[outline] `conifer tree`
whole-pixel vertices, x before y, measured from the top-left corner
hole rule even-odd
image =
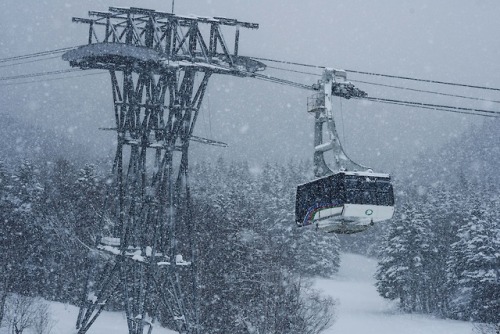
[[[376,274],[377,281],[376,285],[379,292],[383,297],[391,299],[399,298],[400,305],[404,310],[412,312],[425,310],[425,296],[428,295],[427,288],[429,281],[429,276],[426,270],[428,253],[431,251],[429,241],[428,219],[409,204],[406,204],[401,214],[394,219],[381,253],[382,257],[380,261]]]
[[[9,196],[9,201],[12,208],[8,221],[4,226],[6,230],[5,238],[7,242],[5,245],[10,251],[9,261],[10,267],[16,278],[15,282],[17,291],[23,293],[38,293],[43,282],[44,272],[44,253],[46,250],[44,247],[44,231],[41,217],[38,214],[43,193],[43,189],[38,179],[38,171],[30,161],[24,161],[13,174],[11,194]]]
[[[493,323],[500,323],[500,296],[499,271],[500,255],[498,251],[500,247],[500,242],[497,217],[491,214],[489,210],[482,210],[474,211],[468,222],[460,228],[458,234],[460,239],[452,245],[452,255],[449,260],[448,277],[449,285],[454,288],[451,303],[451,310],[454,316],[462,319]]]

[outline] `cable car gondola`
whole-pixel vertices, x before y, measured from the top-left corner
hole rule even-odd
[[[369,172],[339,172],[298,186],[296,200],[296,222],[298,226],[305,226],[315,224],[318,228],[327,232],[344,233],[354,233],[362,231],[375,223],[389,219],[393,216],[394,208],[394,197],[389,175]]]
[[[348,98],[367,95],[346,81],[345,71],[325,69],[323,76],[316,87],[323,91],[311,98],[308,102],[308,111],[315,114],[315,133],[314,172],[317,179],[297,187],[296,202],[296,222],[298,226],[305,226],[312,225],[327,232],[346,234],[361,232],[375,223],[392,218],[394,211],[394,195],[389,174],[379,173],[374,173],[370,168],[362,166],[354,162],[345,154],[340,143],[333,118],[332,107],[332,95]],[[334,160],[332,169],[325,163],[324,152],[333,151]],[[326,133],[329,138],[325,143],[323,138]],[[327,131],[323,132],[325,124]],[[338,77],[342,82],[337,82]]]

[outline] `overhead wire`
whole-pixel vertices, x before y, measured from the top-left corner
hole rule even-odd
[[[300,83],[285,79],[283,79],[268,75],[246,72],[248,73],[250,77],[255,78],[261,80],[267,81],[290,86],[307,90],[314,90],[312,86]]]
[[[278,60],[274,59],[258,57],[248,57],[250,58],[265,61],[273,62],[291,65],[295,65],[299,66],[313,68],[324,69],[327,67],[323,66],[322,66],[307,64],[295,62]]]
[[[491,110],[461,107],[443,105],[426,103],[411,101],[381,98],[379,97],[370,97],[365,97],[357,99],[362,99],[375,102],[379,102],[383,103],[403,105],[422,108],[425,109],[439,110],[460,113],[473,115],[495,117],[500,117],[500,112]]]
[[[437,84],[446,85],[457,86],[471,88],[479,89],[496,91],[500,91],[500,88],[467,84],[452,82],[410,77],[406,76],[401,76],[371,72],[355,70],[347,69],[342,69],[349,73],[353,73],[374,76],[384,77],[405,80]],[[321,66],[309,64],[287,61],[272,59],[268,58],[254,57],[249,57],[251,58],[259,60],[272,62],[305,67],[323,69],[328,68],[325,66]]]
[[[445,105],[431,104],[413,101],[406,101],[383,98],[365,97],[364,99],[375,102],[401,105],[410,107],[443,111],[452,112],[471,115],[491,117],[499,117],[500,113],[492,110],[488,110],[472,108],[458,107]],[[398,89],[418,92],[437,95],[453,97],[495,103],[500,103],[500,101],[456,94],[445,93],[427,90],[377,83],[359,80],[354,80],[350,79],[349,81],[352,82],[368,84]],[[311,67],[320,68],[325,68],[325,67],[291,62],[281,61],[265,58],[257,58],[259,59],[287,64]],[[271,66],[268,66],[269,68],[296,73],[319,76],[319,74]],[[463,86],[477,88],[492,88],[490,87],[482,87],[464,84]],[[454,84],[458,86],[463,84]]]
[[[495,103],[500,103],[500,100],[495,100],[487,99],[476,97],[454,94],[433,91],[413,88],[394,85],[385,84],[372,82],[361,80],[349,79],[348,81],[352,82],[378,86],[398,89],[411,91],[431,94],[444,96],[455,97],[465,99]],[[309,72],[295,70],[283,68],[272,66],[267,66],[267,68],[283,71],[308,75],[317,76],[321,76],[321,74]]]
[[[350,79],[349,82],[361,83],[365,84],[385,87],[411,91],[437,95],[466,99],[496,103],[500,103],[500,101],[498,100],[493,100],[476,97],[462,95],[445,93],[427,90],[418,89],[406,87],[391,85],[371,82],[360,80],[356,80]]]
[[[75,49],[75,47],[68,47],[64,48],[56,49],[52,50],[44,51],[28,54],[9,57],[4,58],[0,58],[0,63],[3,63],[17,60],[26,59],[45,56],[48,55],[66,52],[72,49]]]
[[[418,78],[385,74],[379,73],[347,69],[343,69],[347,72],[375,76],[417,81],[422,82],[457,86],[480,89],[500,91],[500,88],[466,84],[451,82]],[[23,55],[4,58],[0,58],[0,63],[16,60],[37,57],[64,52],[76,48],[74,47],[67,47],[58,49],[50,50]],[[250,58],[265,61],[312,68],[323,69],[328,68],[325,66],[308,64],[296,62],[259,57],[252,57]],[[271,68],[298,73],[320,76],[320,74],[273,67],[269,66]]]
[[[378,97],[368,97],[358,98],[356,99],[364,99],[369,101],[392,104],[404,105],[410,107],[415,107],[425,109],[453,112],[463,114],[492,117],[500,117],[500,112],[482,109],[461,107],[428,103],[413,101],[409,101],[390,99]],[[255,76],[255,78],[263,80],[291,86],[308,90],[315,90],[310,86],[279,78],[267,75],[262,75],[260,74]]]
[[[89,73],[77,75],[59,77],[53,78],[49,78],[38,80],[34,80],[18,82],[2,83],[0,83],[0,87],[5,86],[11,86],[18,85],[35,83],[44,82],[54,81],[70,79],[82,77],[98,75],[106,74],[109,72],[98,72],[96,73]]]
[[[426,109],[438,110],[458,113],[472,115],[492,117],[500,117],[500,112],[490,110],[443,105],[425,103],[421,102],[390,99],[375,97],[366,97],[357,99],[364,99],[369,101],[392,104],[402,105],[410,107],[416,107]],[[285,85],[308,90],[314,90],[311,86],[267,75],[257,74],[253,73],[252,76],[257,79]],[[81,69],[67,69],[65,70],[60,70],[43,72],[7,77],[0,77],[0,81],[12,80],[16,79],[25,78],[38,77],[50,75],[55,75],[73,72],[81,72]],[[18,83],[14,83],[0,84],[0,86],[5,86],[15,84],[25,84],[34,82],[47,81],[61,79],[67,79],[65,78],[52,78],[43,80]],[[101,72],[99,73],[92,73],[81,75],[80,76],[103,74],[107,72]]]
[[[291,72],[296,73],[309,75],[316,76],[321,76],[321,74],[309,72],[301,71],[294,70],[277,67],[271,66],[266,66],[266,68],[270,68],[278,70]]]
[[[61,57],[59,56],[55,56],[51,57],[38,59],[35,59],[27,61],[19,62],[15,63],[7,64],[0,65],[0,68],[10,67],[18,65],[20,65],[37,62],[54,59],[59,58]]]
[[[367,75],[383,77],[414,81],[421,82],[437,84],[463,87],[479,89],[485,90],[500,91],[500,88],[491,87],[475,85],[466,84],[451,82],[434,80],[417,78],[401,76],[392,75],[370,72],[359,71],[353,70],[346,70],[344,71],[351,73],[363,74]]]
[[[32,73],[28,74],[18,75],[14,76],[0,77],[0,81],[5,81],[28,78],[45,76],[50,75],[54,75],[67,73],[83,71],[84,70],[78,69],[66,69],[62,70],[59,70],[43,72]]]
[[[378,86],[411,91],[418,92],[436,95],[452,97],[456,97],[458,98],[479,101],[495,103],[500,103],[500,100],[494,100],[476,97],[454,94],[440,92],[407,87],[392,85],[384,84],[366,81],[349,79],[350,82],[361,83],[365,84]],[[321,74],[314,73],[294,70],[283,68],[271,66],[267,66],[268,68],[295,73],[310,75],[317,76],[321,76]]]
[[[438,111],[442,111],[460,114],[485,117],[494,118],[500,118],[500,116],[476,113],[473,112],[459,111],[444,108],[432,107],[420,106],[416,106],[408,104],[396,102],[380,101],[375,101],[373,102],[378,102],[388,104],[396,105],[414,108],[423,109],[433,110]]]
[[[489,110],[442,105],[425,103],[413,101],[406,101],[375,97],[365,97],[364,99],[375,102],[403,105],[427,109],[437,110],[493,117],[498,117],[500,112]],[[380,73],[351,70],[344,70],[347,72],[368,75],[423,82],[488,90],[500,91],[499,88],[465,84],[409,77],[384,74]],[[358,80],[350,80],[353,82],[375,85],[386,87],[439,95],[496,103],[500,103],[500,101],[455,94],[444,93],[406,87],[397,86]],[[268,75],[257,73],[247,73],[247,75],[257,79],[308,90],[314,90],[312,86]],[[13,76],[0,77],[0,81],[6,81],[62,74],[81,71],[81,69],[67,69],[63,70],[59,70],[26,74]],[[32,58],[42,57],[53,54],[61,53],[75,48],[73,47],[64,48],[5,58],[0,58],[0,63],[3,63]],[[327,67],[321,66],[288,61],[257,57],[251,57],[259,60],[280,63],[290,65],[322,69]],[[270,68],[308,75],[320,76],[320,74],[268,66]],[[4,86],[18,84],[26,84],[34,82],[57,80],[62,78],[51,78],[51,79],[2,84],[0,86]],[[12,66],[17,65],[56,58],[55,56],[41,59],[5,65],[0,65],[0,67]],[[101,74],[99,73],[92,73],[90,75]]]
[[[376,76],[399,79],[438,84],[464,87],[496,91],[500,91],[500,88],[467,84],[452,82],[426,79],[404,76],[392,75],[374,72],[370,72],[348,69],[344,69],[345,72],[367,75]],[[58,49],[50,50],[28,54],[4,58],[0,58],[0,63],[9,62],[9,61],[39,57],[52,54],[62,53],[75,48],[76,47],[67,47]],[[284,64],[306,67],[312,68],[323,69],[328,68],[325,66],[315,65],[303,63],[288,61],[259,57],[249,57],[254,59]],[[319,74],[290,70],[289,71],[306,74],[315,75]]]

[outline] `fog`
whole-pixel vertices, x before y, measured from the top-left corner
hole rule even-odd
[[[345,69],[365,71],[487,86],[500,87],[500,38],[500,3],[496,1],[452,1],[350,0],[324,1],[274,0],[176,0],[175,13],[227,17],[261,24],[258,30],[242,30],[240,41],[240,54]],[[229,148],[215,148],[193,143],[191,153],[193,159],[209,159],[220,156],[229,159],[244,159],[257,166],[267,161],[312,158],[313,117],[306,113],[306,99],[311,92],[254,79],[215,75],[210,81],[195,134],[228,143]],[[461,134],[466,128],[489,120],[476,116],[358,101],[335,100],[335,109],[338,129],[346,150],[353,159],[362,164],[390,171],[401,162],[416,157],[417,153],[435,149]],[[64,80],[39,80],[34,83],[23,83],[31,80],[0,81],[1,112],[19,116],[29,124],[41,126],[67,135],[69,139],[85,145],[90,153],[102,156],[113,153],[115,134],[98,130],[114,124],[109,74],[83,76],[71,73],[64,75]],[[171,1],[137,1],[3,0],[0,5],[0,58],[85,44],[87,39],[87,26],[71,23],[72,16],[87,17],[88,10],[106,10],[110,6],[131,6],[171,11]],[[442,97],[358,83],[371,96],[490,109],[499,109],[496,104],[475,102],[449,97]],[[359,80],[493,99],[499,99],[487,91],[444,87],[349,74],[348,79]],[[42,62],[0,67],[0,77],[69,68],[68,64],[57,58]],[[293,67],[313,74],[296,74],[268,68],[265,73],[307,84],[313,84],[321,73],[319,69]]]

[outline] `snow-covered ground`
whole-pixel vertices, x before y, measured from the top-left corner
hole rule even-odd
[[[395,303],[381,298],[376,291],[373,277],[376,267],[376,261],[363,256],[351,254],[343,254],[339,273],[333,279],[317,279],[316,287],[337,300],[336,320],[333,326],[324,333],[327,334],[333,333],[340,334],[426,334],[472,334],[472,324],[465,322],[439,319],[424,315],[404,314],[398,311]],[[51,303],[52,318],[56,321],[51,334],[66,334],[75,333],[75,323],[78,311],[77,307],[56,303]],[[127,333],[126,321],[123,313],[103,312],[88,332],[90,334]],[[173,334],[177,332],[156,327],[153,333],[158,334]],[[6,333],[6,328],[1,328],[0,333]]]
[[[342,254],[341,263],[338,275],[332,279],[317,279],[316,288],[322,290],[325,295],[329,295],[337,300],[336,319],[334,324],[325,334],[333,333],[340,334],[346,333],[353,334],[403,334],[472,334],[472,324],[467,322],[437,319],[426,315],[404,314],[398,311],[394,302],[386,300],[379,296],[374,285],[375,281],[374,277],[377,261],[363,256],[351,254]]]
[[[76,333],[75,324],[78,312],[78,308],[74,306],[71,306],[59,303],[51,303],[51,308],[53,319],[55,320],[55,324],[51,334],[67,334]],[[101,334],[124,333],[128,333],[127,325],[124,313],[112,312],[103,312],[97,319],[94,324],[87,333],[92,334]],[[155,327],[153,331],[154,334],[173,334],[178,332],[168,330],[163,328]]]

